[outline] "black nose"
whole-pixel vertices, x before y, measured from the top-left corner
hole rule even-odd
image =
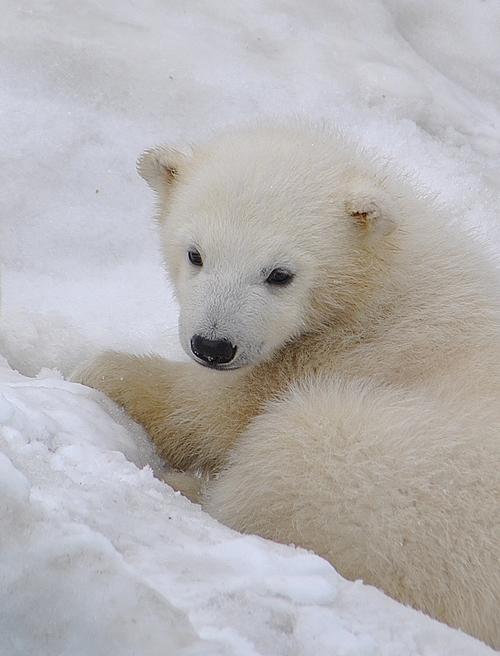
[[[236,353],[237,347],[232,344],[229,340],[219,339],[221,340],[211,340],[199,335],[194,335],[191,340],[191,349],[195,356],[212,366],[229,363],[234,357]]]

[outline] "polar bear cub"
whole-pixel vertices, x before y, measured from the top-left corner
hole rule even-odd
[[[233,528],[312,549],[329,560],[343,576],[376,585],[395,598],[500,648],[500,302],[498,273],[478,245],[451,216],[436,207],[390,167],[368,154],[332,129],[284,125],[231,131],[186,154],[163,146],[143,154],[138,170],[159,196],[158,217],[166,264],[180,303],[180,340],[191,362],[171,362],[157,357],[107,353],[81,368],[76,379],[105,392],[145,426],[161,454],[178,473],[170,478],[216,517]]]

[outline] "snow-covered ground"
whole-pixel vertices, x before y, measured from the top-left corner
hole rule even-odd
[[[482,232],[487,247],[497,250],[500,140],[500,4],[495,0],[109,0],[2,0],[0,11],[1,290],[0,365],[0,652],[4,656],[334,656],[467,656],[494,653],[479,642],[400,605],[362,583],[344,581],[328,563],[310,553],[236,533],[222,526],[152,476],[158,465],[141,430],[96,392],[63,380],[79,361],[106,347],[180,356],[176,333],[176,308],[163,275],[152,222],[153,196],[134,170],[140,151],[159,142],[192,142],[216,128],[262,116],[300,114],[334,123],[396,161]]]

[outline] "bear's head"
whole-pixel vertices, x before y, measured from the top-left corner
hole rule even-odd
[[[159,195],[159,219],[166,263],[180,303],[180,340],[185,351],[200,364],[221,370],[235,369],[264,360],[305,331],[321,330],[325,326],[344,326],[374,291],[374,281],[386,265],[391,246],[389,242],[396,225],[392,205],[382,183],[366,165],[356,149],[339,136],[309,129],[280,128],[233,131],[187,154],[163,146],[144,153],[137,166],[140,174]]]

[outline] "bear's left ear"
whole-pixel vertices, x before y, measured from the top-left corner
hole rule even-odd
[[[396,229],[397,224],[393,217],[393,212],[386,202],[376,194],[368,195],[360,193],[355,193],[347,197],[345,204],[345,208],[348,214],[368,240],[373,244],[392,233]]]
[[[137,163],[137,169],[142,178],[148,183],[151,188],[161,195],[164,195],[169,193],[173,184],[177,179],[191,158],[174,149],[160,146],[154,149],[145,151],[140,157]]]

